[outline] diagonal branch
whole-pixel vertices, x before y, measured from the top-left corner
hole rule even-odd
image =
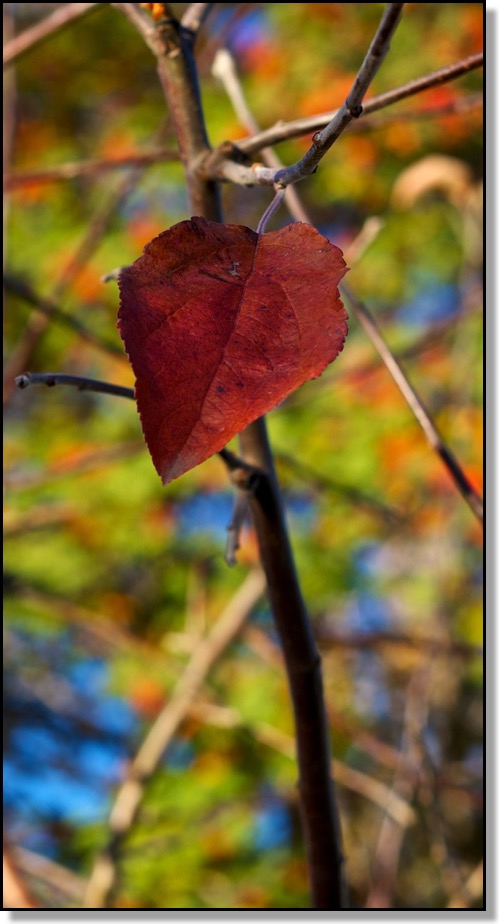
[[[30,50],[55,32],[70,24],[76,19],[88,14],[97,8],[105,5],[101,3],[69,3],[56,10],[50,15],[13,38],[3,48],[3,60],[4,66],[10,64],[16,59]]]
[[[5,274],[3,278],[3,284],[6,291],[16,296],[32,306],[44,315],[77,334],[84,340],[90,343],[97,348],[113,355],[123,357],[123,351],[118,344],[108,340],[90,330],[79,320],[61,309],[49,299],[43,298],[29,285],[23,280],[11,274]]]
[[[422,428],[431,447],[440,457],[456,486],[478,519],[483,521],[483,502],[469,481],[457,460],[438,432],[428,412],[397,361],[384,340],[374,319],[365,305],[357,297],[348,286],[342,284],[340,288],[355,311],[360,323],[379,353],[381,358],[410,407]]]
[[[411,96],[420,94],[424,90],[434,87],[458,78],[464,74],[483,65],[483,53],[478,53],[450,65],[446,65],[422,77],[418,78],[391,90],[373,97],[364,103],[360,120],[371,114]],[[236,142],[238,149],[249,155],[256,153],[264,147],[308,133],[324,127],[337,115],[338,109],[330,112],[287,122],[281,122],[265,130],[254,133],[251,137],[240,140]]]
[[[316,169],[319,162],[348,126],[353,119],[357,119],[362,113],[362,101],[370,85],[389,50],[391,38],[399,22],[404,5],[402,2],[388,4],[350,92],[342,106],[324,129],[314,134],[311,147],[299,162],[277,173],[276,182],[283,186],[296,182],[312,174]]]
[[[117,792],[109,820],[109,834],[108,843],[95,862],[86,891],[84,907],[93,909],[107,907],[117,879],[117,863],[120,847],[136,818],[143,798],[147,781],[158,768],[160,761],[196,699],[198,693],[215,664],[238,634],[264,591],[265,581],[261,570],[250,572],[210,632],[195,649],[171,696],[151,727],[130,766],[127,777]]]

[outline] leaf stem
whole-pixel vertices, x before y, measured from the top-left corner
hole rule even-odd
[[[278,188],[272,200],[260,219],[256,229],[257,234],[263,234],[266,226],[271,217],[278,209],[281,204],[285,194],[285,188]]]

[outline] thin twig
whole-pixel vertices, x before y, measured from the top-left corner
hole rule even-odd
[[[359,122],[373,113],[414,95],[418,95],[423,91],[456,79],[472,70],[480,68],[483,64],[483,53],[480,52],[452,64],[444,66],[421,77],[373,97],[364,103]],[[338,114],[339,110],[333,110],[326,113],[287,122],[280,122],[267,129],[235,142],[238,149],[249,155],[256,153],[265,147],[309,133],[323,128]]]
[[[21,389],[25,389],[33,385],[44,385],[48,387],[53,387],[59,385],[65,385],[74,387],[81,391],[89,391],[112,395],[134,400],[135,396],[134,389],[128,388],[110,383],[85,377],[76,376],[60,373],[39,373],[37,374],[28,372],[16,377],[15,382],[16,386]]]
[[[116,882],[117,871],[116,866],[119,849],[123,840],[136,818],[143,798],[147,780],[153,774],[177,730],[188,714],[189,710],[204,682],[218,660],[238,634],[264,591],[265,579],[260,569],[250,572],[209,633],[196,647],[173,692],[149,731],[130,766],[127,778],[117,792],[109,820],[109,838],[106,846],[97,859],[92,871],[85,896],[84,907],[94,909],[108,906],[109,898]]]
[[[483,522],[483,504],[482,500],[469,481],[457,460],[438,432],[428,412],[384,340],[373,317],[367,308],[345,284],[341,284],[340,288],[355,311],[361,325],[368,335],[422,428],[431,447],[439,455],[456,486],[478,519]]]
[[[278,173],[275,181],[284,186],[302,179],[314,172],[319,162],[352,121],[361,115],[363,99],[389,49],[391,38],[399,22],[404,5],[403,3],[389,3],[386,8],[374,37],[362,63],[351,90],[342,106],[324,129],[314,134],[311,147],[300,161]]]
[[[393,526],[403,524],[404,516],[402,512],[387,505],[379,499],[356,487],[334,479],[299,461],[276,446],[275,451],[275,458],[278,465],[287,468],[295,477],[306,482],[309,488],[316,493],[325,491],[334,493],[345,498],[360,509],[364,509],[377,516],[382,518]]]
[[[94,10],[105,5],[101,3],[69,3],[56,10],[52,14],[13,38],[3,47],[3,61],[5,67],[55,32],[72,23],[75,19],[80,18]]]
[[[5,175],[3,180],[4,190],[7,192],[30,185],[35,185],[72,179],[84,176],[92,176],[114,170],[142,166],[154,165],[165,162],[179,161],[178,153],[168,148],[158,148],[149,151],[145,151],[141,154],[129,155],[98,160],[91,160],[62,164],[58,166],[39,170],[18,172]]]
[[[366,118],[362,118],[351,124],[349,131],[355,133],[366,131],[372,132],[382,130],[395,123],[406,123],[421,120],[438,119],[447,115],[468,113],[474,110],[483,109],[483,94],[469,93],[453,100],[436,105],[423,106],[416,108],[406,108],[386,113],[374,114]]]

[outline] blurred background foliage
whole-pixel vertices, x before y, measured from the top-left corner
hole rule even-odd
[[[225,529],[231,517],[232,497],[223,463],[214,457],[164,490],[144,446],[133,402],[62,388],[16,392],[12,381],[21,371],[60,371],[134,386],[116,329],[117,286],[101,277],[138,257],[147,240],[188,215],[180,165],[157,157],[147,166],[123,167],[49,180],[25,175],[65,164],[123,158],[176,147],[151,55],[128,21],[107,3],[99,7],[22,55],[6,72],[4,100],[6,171],[15,180],[5,202],[7,294],[5,318],[5,816],[7,845],[36,905],[52,908],[81,907],[84,884],[104,838],[114,790],[147,730],[170,698],[190,656],[257,562],[256,542],[248,525],[235,569],[224,564]],[[481,908],[481,610],[481,531],[353,316],[344,353],[317,381],[307,384],[269,415],[268,424],[286,500],[299,573],[320,646],[335,755],[347,870],[353,906],[377,908]],[[345,250],[370,217],[379,219],[379,231],[349,273],[349,283],[367,303],[475,487],[481,489],[481,72],[474,72],[375,114],[347,132],[298,191],[317,228]],[[123,845],[116,908],[307,908],[308,890],[299,822],[288,691],[271,618],[263,596],[252,609],[246,626],[205,681],[149,785],[138,820]],[[249,105],[262,127],[341,106],[385,4],[217,3],[201,31],[197,53],[209,137],[213,145],[247,135],[211,67],[218,47],[232,50]],[[483,4],[408,3],[371,96],[481,50]],[[254,227],[269,199],[268,189],[223,188],[226,220]],[[4,3],[6,40],[51,13],[61,4]],[[19,292],[19,281],[90,330],[94,343],[32,305]],[[284,163],[292,163],[309,147],[310,135],[277,146]],[[388,809],[397,798],[404,808],[397,821]],[[290,220],[282,210],[273,226]]]

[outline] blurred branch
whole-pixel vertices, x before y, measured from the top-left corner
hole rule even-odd
[[[439,455],[454,483],[478,519],[483,522],[483,502],[469,481],[457,460],[438,432],[428,412],[408,380],[400,365],[391,352],[384,340],[372,316],[365,305],[357,297],[348,286],[343,283],[339,287],[355,311],[360,323],[378,352],[381,358],[418,421],[432,449]]]
[[[201,641],[195,649],[173,692],[151,728],[130,765],[127,777],[117,792],[109,820],[109,835],[107,844],[95,862],[86,891],[84,907],[93,909],[107,907],[112,892],[116,884],[117,874],[116,864],[121,843],[136,819],[144,794],[147,781],[156,770],[167,748],[187,714],[205,680],[217,661],[237,635],[264,591],[265,579],[260,570],[250,572],[209,633]]]
[[[319,637],[322,649],[351,649],[355,651],[371,650],[387,646],[406,647],[436,656],[462,658],[466,660],[483,657],[483,647],[465,642],[450,639],[386,632],[344,634],[334,633],[327,630],[323,631],[319,628]]]
[[[88,14],[97,8],[106,5],[101,3],[69,3],[55,10],[52,14],[8,41],[3,50],[3,60],[4,66],[10,64],[16,59],[37,45],[55,32],[70,24],[76,19]]]
[[[343,762],[335,759],[332,763],[331,771],[339,785],[364,797],[388,813],[396,823],[406,826],[415,822],[415,813],[406,801],[393,795],[388,787],[367,774],[350,767]],[[296,759],[296,746],[292,736],[269,724],[262,722],[248,724],[236,708],[215,706],[211,703],[201,703],[197,702],[190,711],[191,715],[208,724],[220,725],[224,727],[240,727],[251,733],[255,739],[292,759]]]
[[[48,318],[71,330],[83,339],[99,349],[121,358],[126,359],[123,349],[117,344],[107,340],[89,329],[76,318],[62,310],[50,300],[42,297],[28,284],[19,277],[6,273],[3,278],[3,284],[6,291],[16,296],[34,307]]]
[[[25,171],[8,174],[4,176],[4,190],[8,192],[31,185],[38,185],[56,181],[72,179],[84,176],[92,176],[112,170],[142,166],[155,165],[165,162],[179,161],[179,156],[177,152],[168,148],[158,148],[138,154],[133,154],[110,158],[62,164],[58,166],[34,171]]]
[[[419,765],[419,745],[427,720],[429,704],[430,662],[414,671],[406,692],[406,700],[400,752],[402,758],[395,771],[392,787],[393,795],[410,803],[413,798],[417,782],[417,773]],[[381,824],[376,848],[373,860],[372,883],[365,905],[365,909],[388,909],[392,907],[393,892],[406,828],[395,824],[387,812]],[[416,779],[413,773],[407,774],[406,763],[412,764],[416,773]]]
[[[71,624],[92,652],[100,654],[118,650],[157,660],[164,660],[164,652],[156,645],[148,642],[116,622],[111,615],[102,610],[95,610],[77,605],[63,598],[28,585],[22,575],[7,572],[4,576],[4,597],[15,596],[37,608],[40,608],[60,620]],[[64,696],[65,704],[69,699],[66,690]],[[93,735],[97,734],[94,728]],[[107,730],[104,734],[109,735]]]
[[[353,123],[350,130],[355,132],[383,130],[388,125],[398,122],[405,123],[418,120],[439,118],[446,115],[467,113],[477,109],[483,109],[483,94],[470,93],[453,100],[436,105],[422,106],[415,108],[399,110],[394,112],[382,113],[378,115],[373,114],[367,118],[362,118]]]
[[[330,491],[345,498],[360,508],[382,518],[392,525],[401,525],[404,520],[404,514],[400,511],[387,505],[372,495],[356,487],[336,480],[303,463],[292,456],[276,447],[275,454],[277,463],[292,472],[294,476],[303,481],[315,492]]]
[[[444,66],[426,75],[365,101],[359,120],[362,120],[371,114],[411,96],[419,94],[423,91],[458,78],[464,74],[483,65],[483,53],[479,53],[463,59],[451,65]],[[318,130],[326,126],[337,114],[340,110],[333,110],[326,113],[287,122],[280,122],[270,128],[235,142],[238,149],[248,155],[256,153],[264,147]]]
[[[74,376],[61,373],[40,373],[36,374],[27,372],[16,378],[15,383],[18,388],[25,389],[33,385],[44,385],[49,387],[53,387],[57,385],[66,385],[75,387],[80,391],[90,391],[122,397],[128,398],[134,400],[135,396],[134,389],[128,388],[105,382],[85,377]]]
[[[484,864],[482,860],[473,870],[464,884],[463,888],[458,890],[458,895],[454,896],[447,906],[448,909],[464,909],[472,907],[483,896],[484,882]]]
[[[137,182],[144,168],[137,167],[131,169],[97,210],[93,216],[76,250],[57,278],[51,293],[50,300],[56,303],[72,284],[97,249],[115,213],[137,187]],[[4,404],[8,402],[12,394],[15,379],[30,363],[33,355],[49,324],[49,317],[38,314],[31,317],[5,365],[3,375],[3,396]],[[161,140],[167,126],[163,125],[156,134],[157,143]]]
[[[188,7],[181,19],[181,24],[185,30],[186,29],[193,33],[197,33],[211,11],[215,4],[206,2],[193,2]]]
[[[3,909],[29,909],[40,908],[34,902],[25,885],[24,881],[20,875],[13,857],[4,840],[3,859]]]
[[[17,119],[16,111],[17,93],[17,82],[15,70],[13,69],[8,73],[4,75],[3,92],[3,113],[2,117],[3,129],[3,174],[10,172],[11,166]],[[4,43],[8,43],[14,32],[14,9],[11,4],[3,3],[3,19]],[[4,196],[3,205],[3,263],[5,267],[5,258],[8,251],[7,235],[9,229],[8,216],[9,218],[10,201],[9,197]]]
[[[69,869],[39,854],[21,847],[15,847],[12,851],[13,857],[19,869],[33,878],[41,881],[65,897],[77,902],[81,901],[85,885],[84,880]]]
[[[72,476],[120,461],[143,452],[144,444],[142,438],[118,443],[114,445],[105,445],[98,448],[90,448],[77,456],[63,457],[53,460],[43,468],[43,472],[30,470],[21,471],[19,466],[6,467],[4,472],[5,484],[9,491],[18,491],[40,485],[52,479]]]

